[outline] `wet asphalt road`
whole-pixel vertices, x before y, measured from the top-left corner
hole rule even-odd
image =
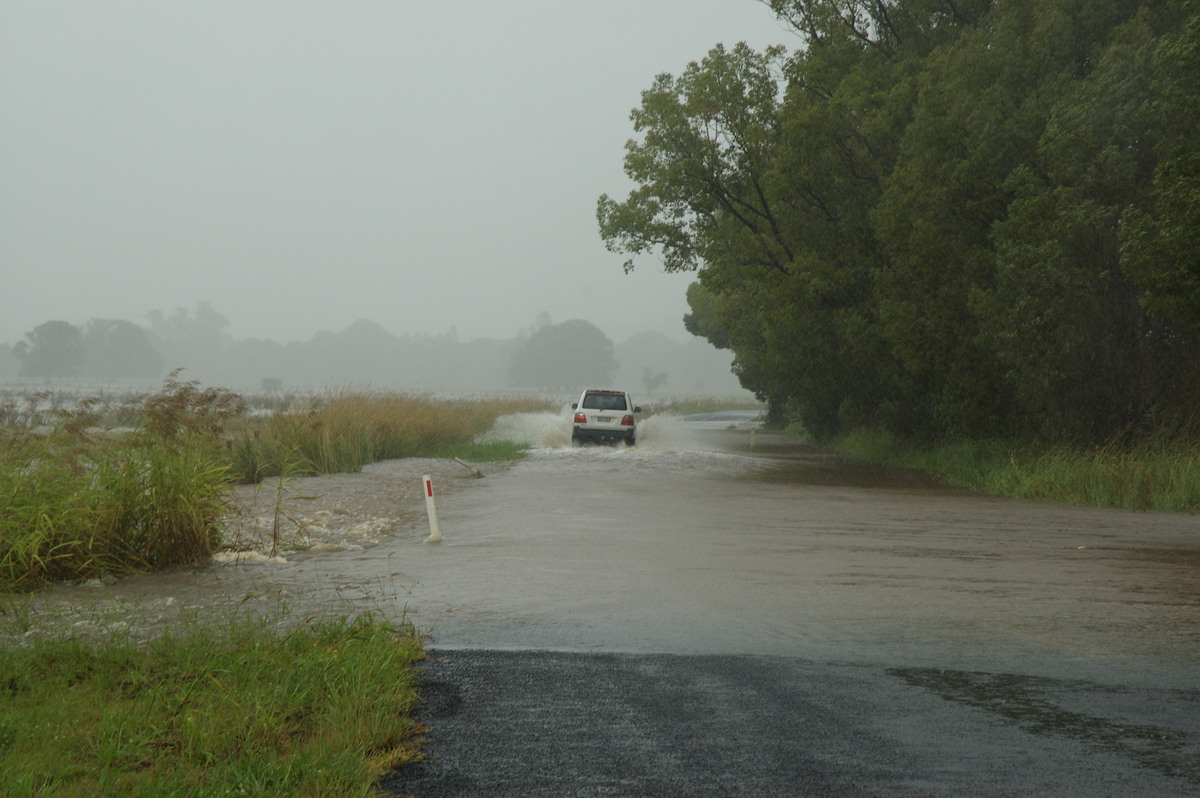
[[[784,658],[478,651],[438,651],[422,673],[427,704],[422,715],[431,729],[427,763],[408,767],[382,784],[395,795],[452,796],[1057,796],[1200,796],[1200,697],[1195,693],[1155,690],[1107,690],[1093,684],[939,670],[894,670]]]
[[[935,601],[918,587],[939,577],[905,564],[906,592],[880,591],[886,576],[854,572],[854,588],[901,602],[878,611],[898,625],[889,632],[875,622],[862,626],[870,610],[836,596],[808,617],[792,609],[796,627],[820,626],[820,638],[771,626],[694,646],[694,621],[678,607],[660,617],[643,600],[634,614],[599,616],[560,584],[540,589],[528,574],[528,593],[544,589],[559,597],[559,608],[491,615],[463,604],[445,609],[422,675],[425,703],[419,716],[429,728],[428,761],[400,770],[381,785],[393,795],[458,796],[1200,796],[1200,665],[1194,658],[1195,595],[1179,587],[1178,557],[1194,557],[1195,546],[1185,527],[1162,530],[1159,544],[1185,542],[1173,565],[1148,566],[1136,556],[1095,572],[1067,559],[1061,589],[1024,575],[1036,566],[1016,560],[1011,574],[994,572],[1004,550],[987,555],[989,596],[997,585],[1010,585],[995,617],[975,617],[973,593],[960,608],[944,604],[941,635],[927,624],[939,617],[936,603],[912,617],[897,609]],[[919,555],[950,576],[979,562],[956,548],[956,560]],[[856,506],[870,501],[872,476],[840,474],[831,484],[857,481]],[[682,581],[671,591],[643,594],[668,604],[696,588]],[[1133,626],[1138,617],[1170,619],[1162,628]],[[794,653],[780,653],[767,644],[782,637]],[[1015,632],[1006,628],[1002,607],[1013,607]],[[672,636],[666,620],[674,613],[683,632]],[[1022,605],[1017,598],[1023,589],[1042,597]],[[450,515],[450,526],[469,527],[469,518]],[[770,573],[758,563],[742,580]],[[748,644],[741,653],[727,653],[728,642]],[[1060,624],[1044,641],[1035,629]],[[1104,597],[1101,605],[1088,605],[1087,593]],[[642,582],[628,581],[629,590],[646,591]],[[646,641],[656,635],[665,654]],[[709,612],[716,626],[730,620]],[[1071,595],[1073,581],[1086,595]],[[810,485],[826,477],[807,474]]]

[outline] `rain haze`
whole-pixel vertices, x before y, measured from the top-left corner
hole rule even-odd
[[[628,115],[658,73],[677,74],[717,43],[795,43],[766,7],[755,0],[549,0],[438,2],[74,2],[37,3],[0,0],[0,341],[13,342],[45,320],[125,319],[143,325],[148,313],[208,304],[229,319],[231,337],[297,341],[368,318],[394,334],[456,333],[459,338],[510,337],[538,320],[586,319],[617,341],[639,331],[660,331],[682,341],[688,275],[665,274],[653,258],[625,276],[622,256],[606,252],[597,232],[594,203],[601,192],[623,197],[631,185],[622,172],[623,143],[634,134]]]

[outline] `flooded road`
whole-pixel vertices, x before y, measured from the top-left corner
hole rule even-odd
[[[637,449],[551,448],[538,450],[511,472],[487,480],[441,510],[445,542],[405,556],[411,615],[441,646],[694,653],[754,653],[909,666],[938,666],[1101,678],[1130,676],[1173,683],[1195,676],[1200,658],[1200,536],[1195,518],[1084,509],[984,497],[938,486],[921,475],[856,465],[760,431],[753,450],[746,431],[703,431],[677,440],[650,436]]]
[[[371,609],[409,617],[438,647],[666,653],[761,654],[902,667],[943,667],[1200,687],[1200,522],[1189,516],[1088,509],[985,497],[939,485],[920,474],[857,464],[726,417],[689,421],[648,420],[635,448],[571,447],[545,419],[535,434],[547,442],[523,461],[437,499],[444,542],[428,546],[423,518],[364,550],[288,553],[286,562],[252,562],[126,579],[108,586],[58,589],[45,594],[42,606],[65,605],[135,624],[139,613],[207,615],[221,607],[285,605],[290,613]],[[387,463],[370,478],[387,484]],[[319,477],[304,492],[321,490]]]
[[[44,591],[28,607],[32,625],[152,630],[181,618],[218,619],[232,612],[273,614],[285,623],[317,614],[371,612],[408,619],[429,636],[433,656],[423,672],[427,720],[434,733],[430,763],[390,776],[386,787],[396,795],[719,795],[924,796],[935,795],[1200,795],[1200,523],[1195,517],[1092,509],[985,497],[944,486],[919,473],[864,465],[750,426],[738,416],[644,422],[637,447],[570,447],[568,421],[547,416],[516,419],[506,435],[538,444],[525,460],[467,481],[435,469],[442,542],[434,546],[410,486],[433,461],[389,461],[356,474],[298,480],[298,493],[321,498],[289,508],[329,534],[369,527],[339,550],[290,551],[195,569]]]

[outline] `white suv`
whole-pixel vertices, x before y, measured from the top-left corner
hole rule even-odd
[[[634,405],[628,392],[614,390],[588,389],[583,392],[578,402],[571,405],[574,411],[572,441],[579,443],[591,441],[616,442],[622,440],[629,446],[634,446],[636,439],[636,421],[635,414],[642,413],[642,408]]]

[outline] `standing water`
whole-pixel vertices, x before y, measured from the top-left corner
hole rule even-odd
[[[907,666],[932,666],[1175,682],[1200,660],[1200,546],[1192,517],[1080,508],[986,497],[948,488],[918,473],[868,466],[747,425],[747,419],[728,416],[694,420],[651,417],[640,426],[637,447],[571,447],[569,416],[527,414],[503,419],[491,434],[537,446],[512,466],[486,466],[483,480],[446,461],[391,461],[366,468],[363,474],[297,479],[296,491],[319,499],[290,501],[288,512],[329,528],[385,518],[376,540],[244,559],[199,568],[45,591],[30,604],[31,618],[74,625],[134,624],[150,629],[177,619],[244,611],[304,617],[318,611],[375,612],[408,617],[440,647],[701,653],[751,653]],[[428,547],[419,479],[431,470],[437,483],[442,544]]]

